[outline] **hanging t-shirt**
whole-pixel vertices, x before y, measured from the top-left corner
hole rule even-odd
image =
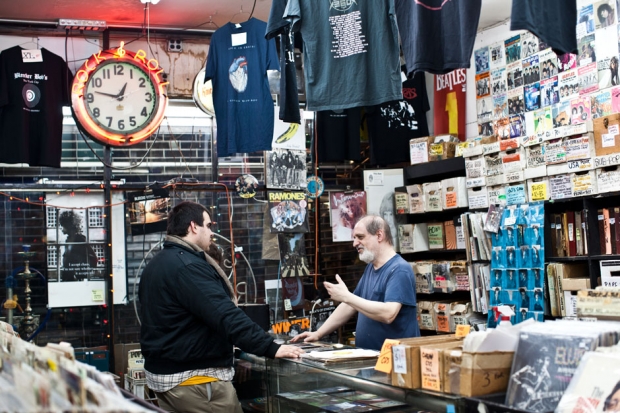
[[[321,111],[316,113],[317,141],[317,152],[318,162],[339,162],[347,160],[361,161],[361,155],[360,136],[361,114],[361,108],[353,108],[349,109],[334,111]]]
[[[205,74],[205,81],[212,79],[214,106],[218,131],[217,142],[218,157],[230,156],[236,153],[252,152],[271,149],[274,125],[274,104],[270,93],[267,75],[267,70],[280,70],[274,40],[267,41],[264,37],[267,23],[254,18],[245,22],[237,24],[229,23],[216,30],[211,39]]]
[[[384,102],[402,98],[400,73],[398,32],[395,15],[394,0],[370,1],[337,1],[289,0],[284,16],[293,22],[293,30],[301,32],[303,40],[304,64],[306,87],[307,108],[314,111],[335,110],[380,104]]]
[[[27,163],[31,166],[39,166],[60,167],[62,143],[62,106],[70,106],[70,85],[73,77],[65,61],[59,56],[45,49],[41,49],[42,62],[22,62],[22,47],[16,46],[0,52],[0,163]]]
[[[279,96],[280,102],[279,119],[285,122],[292,123],[301,123],[295,61],[294,44],[294,35],[291,30],[291,25],[289,21],[282,18],[286,7],[287,0],[273,0],[265,36],[268,40],[280,35],[280,66],[284,69],[281,71],[280,84],[280,92]]]
[[[481,0],[396,0],[396,12],[403,51],[405,57],[408,73],[423,71],[435,74],[444,74],[459,68],[469,68],[481,9]]]
[[[535,0],[513,0],[512,4],[511,25],[511,30],[528,30],[550,46],[558,55],[566,53],[577,53],[576,29],[577,15],[577,7],[576,0],[547,0],[543,1]]]
[[[368,129],[370,141],[370,165],[387,165],[410,161],[409,146],[410,139],[429,135],[426,113],[430,108],[426,91],[425,77],[424,72],[418,72],[411,79],[407,79],[402,85],[404,99],[385,103],[381,105],[366,108]]]

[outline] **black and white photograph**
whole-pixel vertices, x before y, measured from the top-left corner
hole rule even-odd
[[[272,189],[282,189],[301,190],[306,187],[306,151],[286,150],[265,151],[265,164],[266,168],[265,177],[265,183],[267,188]]]

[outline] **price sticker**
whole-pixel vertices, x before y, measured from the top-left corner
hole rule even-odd
[[[37,49],[33,49],[35,50],[22,50],[22,60],[24,63],[41,62],[43,61],[42,54],[41,50]]]
[[[386,339],[383,344],[376,364],[374,369],[388,374],[392,372],[392,346],[400,344],[400,340]]]
[[[454,192],[449,192],[445,194],[446,207],[449,208],[456,208],[457,206],[457,194]]]

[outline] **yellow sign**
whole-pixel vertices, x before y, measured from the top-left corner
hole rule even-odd
[[[455,336],[458,338],[462,338],[468,335],[470,331],[471,327],[470,325],[457,325],[456,328]]]
[[[92,301],[104,301],[104,291],[102,290],[92,290],[91,293]]]
[[[375,367],[375,370],[390,374],[392,371],[392,346],[400,344],[400,340],[386,339],[383,344]]]
[[[534,201],[545,200],[547,199],[546,194],[547,194],[546,183],[539,183],[537,184],[532,184],[531,189],[532,187],[531,200]]]

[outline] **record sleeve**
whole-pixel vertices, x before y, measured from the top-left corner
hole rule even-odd
[[[484,47],[474,51],[474,55],[475,63],[476,74],[478,74],[489,71],[490,67],[489,66],[489,47]]]
[[[520,43],[521,35],[517,35],[510,38],[505,41],[506,63],[508,64],[522,60],[521,59],[521,41]]]
[[[332,233],[332,240],[335,242],[349,242],[353,240],[353,229],[357,223],[366,213],[366,191],[356,191],[351,193],[339,192],[330,192],[330,206]]]
[[[271,221],[270,232],[309,232],[306,196],[304,192],[292,192],[268,191],[269,214]]]
[[[512,63],[508,65],[506,69],[507,77],[507,88],[509,91],[515,88],[523,86],[523,72],[521,60]]]
[[[278,241],[280,253],[281,271],[282,277],[292,277],[305,276],[309,275],[309,266],[305,251],[305,238],[303,233],[280,233],[278,236]]]

